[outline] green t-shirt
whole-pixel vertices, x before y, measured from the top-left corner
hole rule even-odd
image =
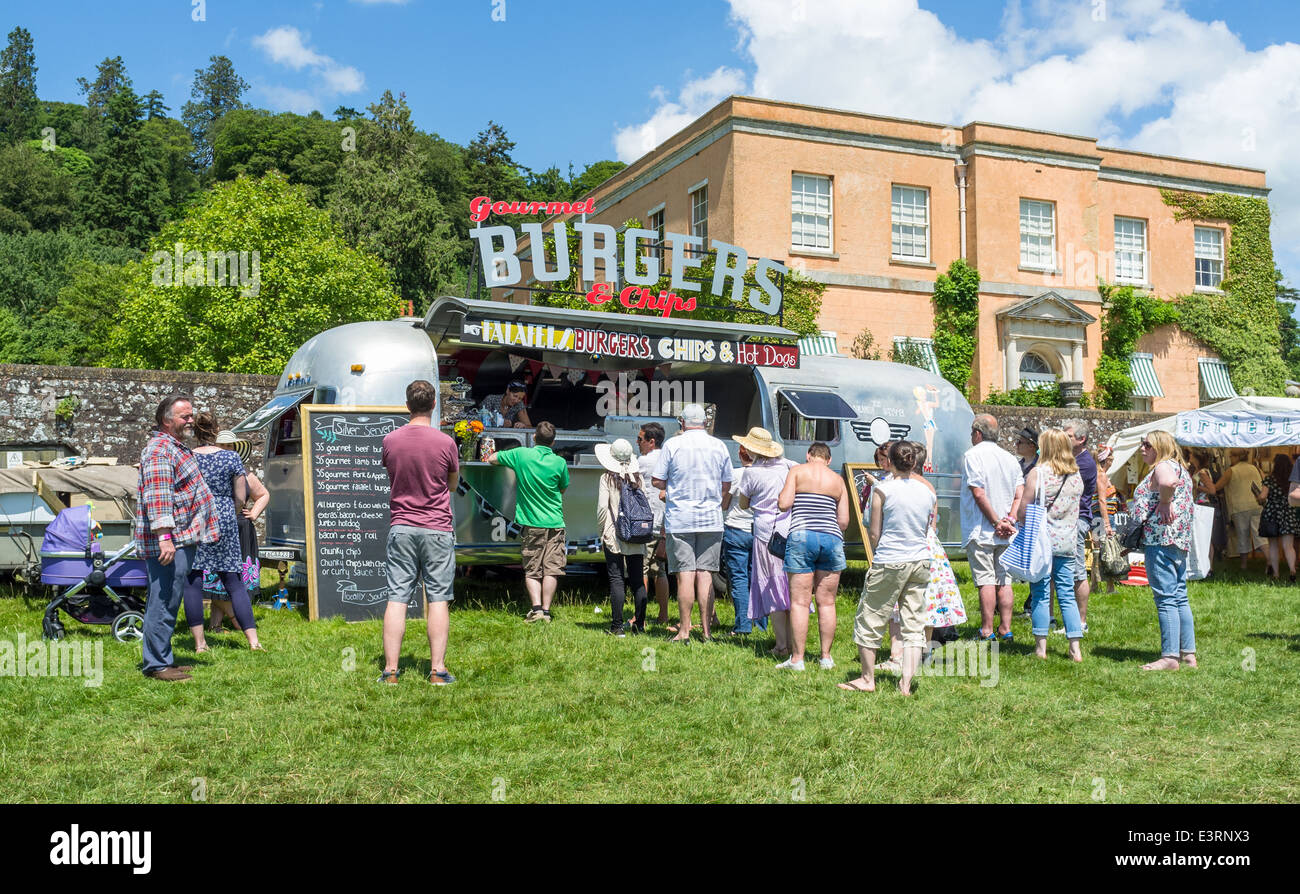
[[[565,527],[562,492],[569,486],[570,481],[567,464],[547,446],[538,445],[531,448],[517,448],[497,453],[496,460],[498,464],[514,470],[517,481],[515,520],[518,525],[542,528],[561,528]]]

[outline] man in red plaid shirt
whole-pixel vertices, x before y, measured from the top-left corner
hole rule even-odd
[[[219,536],[215,501],[203,478],[196,458],[180,439],[193,434],[194,411],[190,400],[183,395],[170,395],[159,404],[155,416],[157,428],[142,451],[134,538],[146,560],[149,583],[143,634],[143,671],[147,677],[169,681],[189,680],[191,666],[175,666],[170,641],[186,584],[203,573],[192,569],[198,544],[215,542]]]

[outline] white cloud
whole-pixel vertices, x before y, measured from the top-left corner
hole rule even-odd
[[[913,0],[731,0],[731,18],[753,70],[749,79],[736,69],[722,68],[705,78],[687,81],[674,102],[658,87],[657,106],[645,122],[616,128],[613,138],[618,157],[628,162],[649,151],[727,95],[736,93],[957,125],[979,120],[1094,136],[1103,144],[1266,169],[1271,192],[1274,249],[1293,283],[1300,282],[1300,156],[1289,143],[1300,130],[1300,44],[1286,43],[1249,51],[1224,22],[1197,20],[1175,0],[1113,0],[1105,4],[1010,0],[1003,5],[999,34],[995,40],[968,40]]]
[[[641,156],[684,127],[727,96],[743,91],[745,83],[744,73],[736,69],[721,67],[708,76],[688,81],[680,92],[676,102],[670,102],[662,88],[655,88],[651,95],[662,103],[652,117],[644,123],[623,128],[617,131],[613,139],[619,160],[630,161]]]
[[[304,113],[321,107],[329,97],[360,92],[365,86],[365,77],[356,67],[343,65],[309,45],[309,36],[290,26],[279,26],[253,38],[251,43],[265,54],[270,61],[296,71],[307,69],[314,82],[307,88],[288,87],[280,85],[264,86],[260,88],[275,109]]]

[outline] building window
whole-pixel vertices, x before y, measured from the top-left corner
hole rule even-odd
[[[929,258],[928,223],[928,189],[900,186],[892,186],[891,213],[892,230],[891,243],[892,257],[896,259],[927,262]]]
[[[1196,227],[1194,231],[1195,259],[1195,285],[1199,288],[1219,289],[1222,280],[1223,266],[1223,229]]]
[[[701,238],[703,243],[698,247],[692,246],[688,248],[688,257],[702,257],[707,253],[708,235],[708,214],[707,183],[705,185],[690,193],[691,215],[691,225],[690,234]]]
[[[1146,222],[1142,220],[1116,216],[1114,220],[1115,274],[1116,282],[1147,284],[1147,255]]]
[[[1057,383],[1057,377],[1049,363],[1037,353],[1030,352],[1022,356],[1019,369],[1021,386],[1028,389],[1035,389],[1049,387]]]
[[[1020,199],[1020,266],[1028,268],[1049,271],[1056,271],[1055,254],[1054,203]]]
[[[831,181],[829,177],[796,173],[792,175],[792,209],[791,248],[796,249],[831,252],[832,218],[833,214]]]
[[[656,234],[654,243],[650,247],[650,254],[660,261],[661,269],[664,256],[664,242],[665,238],[664,219],[664,206],[660,205],[657,209],[648,214],[648,229],[653,230]]]

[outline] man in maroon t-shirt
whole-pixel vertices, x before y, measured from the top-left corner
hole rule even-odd
[[[391,525],[387,542],[389,596],[383,626],[384,671],[379,682],[397,684],[398,661],[405,630],[408,604],[417,597],[419,581],[423,578],[428,600],[427,629],[432,656],[430,682],[438,686],[456,682],[444,663],[449,631],[449,604],[453,597],[455,566],[451,495],[458,485],[458,451],[453,440],[431,424],[436,394],[432,383],[418,379],[407,386],[406,400],[411,422],[383,438],[382,461],[389,475]]]

